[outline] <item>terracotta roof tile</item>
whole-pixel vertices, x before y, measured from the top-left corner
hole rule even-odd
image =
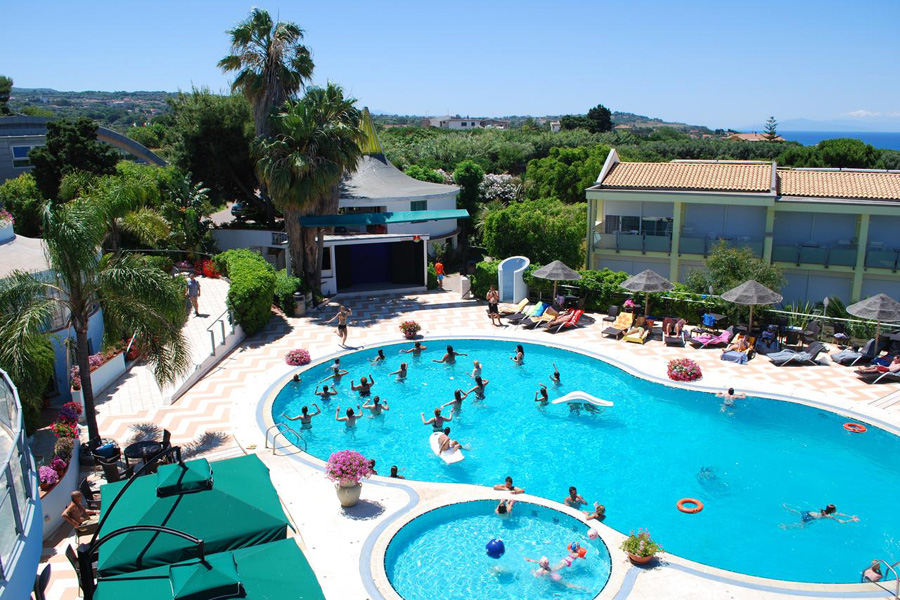
[[[900,201],[900,173],[896,172],[811,171],[797,170],[782,170],[778,172],[780,180],[780,195],[786,196],[883,200]]]
[[[771,188],[772,164],[695,163],[691,162],[652,163],[622,162],[616,164],[601,183],[599,187],[646,189],[666,189],[712,191],[769,192]]]

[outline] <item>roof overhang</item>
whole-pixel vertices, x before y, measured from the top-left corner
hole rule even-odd
[[[370,213],[355,213],[339,215],[305,216],[300,219],[301,227],[327,227],[381,225],[403,223],[416,223],[456,219],[465,219],[469,218],[468,212],[462,208],[453,210],[409,211]]]

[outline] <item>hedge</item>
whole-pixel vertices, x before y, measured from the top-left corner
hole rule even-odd
[[[434,267],[434,263],[429,263],[427,267],[427,289],[432,290],[437,289],[438,285],[437,278],[437,274]]]
[[[154,266],[158,268],[167,274],[171,274],[174,266],[174,262],[169,256],[159,255],[145,255],[144,259],[147,264]]]
[[[276,272],[275,287],[274,292],[275,302],[287,316],[293,316],[296,305],[293,294],[301,287],[302,281],[300,278],[290,275],[285,268]]]
[[[231,284],[227,296],[226,305],[234,312],[237,323],[241,325],[247,334],[255,333],[267,324],[271,316],[271,307],[274,294],[276,277],[273,267],[258,253],[244,249],[225,251],[215,257],[218,270],[230,279]]]

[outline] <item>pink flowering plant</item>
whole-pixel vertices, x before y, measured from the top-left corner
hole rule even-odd
[[[343,450],[330,455],[326,468],[326,475],[330,480],[347,485],[354,485],[359,483],[363,478],[367,478],[372,475],[372,470],[367,459],[358,452],[350,450]]]
[[[702,373],[700,367],[695,361],[685,358],[680,359],[673,359],[668,364],[667,373],[669,378],[675,381],[690,382],[698,380],[702,378]]]
[[[50,428],[56,437],[61,438],[74,438],[78,436],[78,428],[76,424],[61,420],[60,420],[53,423]]]
[[[14,224],[14,218],[12,214],[6,210],[0,210],[0,227],[10,226]]]
[[[67,462],[60,457],[56,456],[51,461],[49,467],[58,473],[65,472],[68,466]]]
[[[309,352],[304,349],[295,349],[288,352],[285,357],[285,360],[288,365],[295,366],[300,366],[308,364],[311,362],[311,357]]]
[[[47,486],[51,486],[57,484],[59,481],[59,476],[56,471],[52,468],[48,466],[42,466],[39,470],[39,479],[41,484]]]
[[[62,407],[58,415],[59,420],[71,423],[75,423],[82,413],[82,406],[77,402],[67,402]]]
[[[413,336],[417,334],[421,329],[421,325],[414,321],[410,320],[408,321],[404,321],[400,326],[401,331],[407,336]]]
[[[664,551],[664,549],[652,539],[648,530],[643,529],[639,529],[637,534],[632,530],[627,538],[622,543],[620,547],[622,550],[632,555],[640,557],[648,557]]]

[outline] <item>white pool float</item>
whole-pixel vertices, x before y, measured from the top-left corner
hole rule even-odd
[[[579,403],[589,404],[600,407],[613,407],[613,402],[597,398],[582,391],[574,391],[554,400],[550,404]]]
[[[447,464],[452,464],[460,462],[465,458],[461,449],[456,448],[441,452],[440,450],[439,439],[442,434],[441,432],[435,432],[430,435],[429,441],[431,448],[434,454],[442,459]]]

